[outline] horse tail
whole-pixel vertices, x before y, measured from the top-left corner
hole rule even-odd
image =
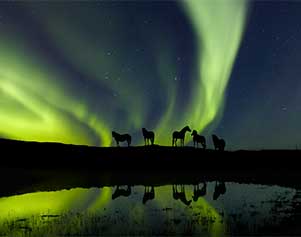
[[[206,149],[206,139],[207,138],[203,137],[203,148]]]
[[[224,139],[220,139],[220,150],[224,151],[225,147],[226,143],[225,145],[225,140]]]
[[[150,138],[152,146],[154,143],[155,136],[153,132],[151,134],[151,138]]]
[[[132,145],[131,144],[131,136],[129,134],[128,142],[128,146]]]
[[[218,150],[219,144],[219,138],[215,135],[213,133],[212,137],[213,143],[216,151],[217,148]]]
[[[145,128],[142,128],[142,132],[144,139],[145,137]]]

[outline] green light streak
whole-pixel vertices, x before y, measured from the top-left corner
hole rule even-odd
[[[186,120],[189,121],[192,127],[202,130],[210,123],[214,120],[223,107],[225,91],[242,38],[247,12],[247,0],[190,0],[188,1],[180,1],[195,30],[199,45],[198,44],[199,51],[198,55],[199,73],[193,94],[194,98],[190,103],[189,112]]]
[[[156,143],[163,145],[170,145],[172,132],[188,125],[193,129],[203,130],[210,123],[217,120],[222,113],[225,91],[242,38],[247,11],[247,0],[231,0],[227,1],[219,0],[191,0],[179,2],[194,28],[198,46],[197,60],[198,70],[194,78],[188,78],[193,84],[191,95],[184,108],[178,108],[178,85],[173,79],[180,71],[175,62],[177,48],[167,33],[149,31],[143,32],[142,39],[146,41],[150,38],[150,42],[139,45],[153,47],[149,56],[153,61],[152,69],[158,70],[150,76],[150,69],[138,70],[139,59],[127,56],[134,50],[127,37],[127,32],[122,24],[124,15],[116,10],[102,10],[112,21],[110,27],[99,12],[100,10],[84,4],[80,7],[70,4],[70,12],[62,11],[60,4],[48,5],[52,10],[41,4],[26,5],[25,10],[31,11],[31,7],[38,9],[32,20],[39,23],[43,29],[42,33],[59,53],[65,62],[82,74],[83,84],[98,87],[101,91],[92,96],[89,89],[81,88],[58,66],[32,45],[31,39],[13,24],[10,29],[1,28],[0,49],[0,136],[9,138],[25,140],[50,141],[78,144],[108,146],[112,144],[111,130],[140,134],[141,127],[146,127],[156,132]],[[159,115],[154,115],[151,106],[158,101],[165,110]],[[159,98],[155,103],[147,93],[150,87],[157,88]],[[142,136],[132,139],[135,145],[143,144]],[[130,65],[135,72],[127,72]],[[109,49],[113,49],[112,55],[107,55]],[[95,25],[97,18],[103,21]],[[105,76],[108,71],[108,78]],[[102,93],[102,88],[106,93]],[[99,100],[99,104],[94,102]]]
[[[121,29],[116,30],[121,27],[116,25],[110,30],[107,26],[103,25],[102,31],[105,31],[101,36],[92,34],[88,32],[84,21],[87,25],[91,23],[87,20],[83,19],[79,22],[75,23],[67,20],[65,15],[53,15],[47,11],[42,15],[38,16],[37,20],[43,23],[50,39],[63,53],[64,57],[76,68],[83,72],[88,76],[86,83],[91,83],[91,80],[101,87],[109,88],[112,92],[116,92],[117,96],[113,98],[106,98],[107,104],[100,108],[107,117],[103,120],[97,116],[94,120],[101,120],[103,125],[104,121],[108,129],[115,130],[121,128],[115,124],[119,124],[122,118],[122,129],[126,132],[136,130],[140,131],[145,121],[147,107],[147,100],[141,89],[143,84],[143,79],[134,83],[130,80],[133,78],[126,78],[125,71],[135,68],[134,62],[120,70],[116,69],[117,65],[127,65],[122,56],[123,45],[117,45],[112,43],[112,34],[114,34],[114,38],[122,38],[123,33]],[[108,57],[108,49],[115,49],[119,53],[120,59],[113,55]],[[80,8],[72,10],[73,14],[83,14],[87,9]],[[125,118],[114,117],[116,111],[126,114]],[[100,14],[94,9],[89,9],[89,15]],[[111,141],[111,131],[105,134]],[[105,142],[104,146],[110,145],[111,143]],[[109,30],[109,36],[104,37]],[[111,113],[106,112],[109,108]],[[67,39],[63,41],[60,39]]]
[[[62,76],[55,69],[49,70],[49,65],[45,65],[38,55],[34,55],[27,47],[19,47],[24,44],[19,43],[17,35],[8,39],[0,38],[0,51],[2,52],[0,56],[0,90],[1,106],[0,121],[1,125],[0,130],[1,135],[9,138],[25,140],[46,141],[52,141],[77,144],[100,145],[108,146],[111,141],[111,136],[107,127],[103,125],[101,118],[90,112],[88,105],[85,101],[79,101],[72,95],[72,91],[63,83]],[[101,139],[101,144],[95,142],[94,136]]]

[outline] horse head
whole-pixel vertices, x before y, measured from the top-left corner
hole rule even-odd
[[[194,129],[191,135],[192,136],[193,136],[197,135],[197,131],[195,130]]]
[[[112,137],[114,137],[115,138],[117,134],[115,131],[112,131]]]
[[[189,126],[185,126],[183,130],[186,131],[192,132],[191,131],[191,130]]]
[[[213,134],[212,137],[213,140],[219,140],[217,136],[218,135]]]
[[[217,145],[219,142],[219,137],[218,139],[217,135],[213,134],[212,137],[213,143]]]

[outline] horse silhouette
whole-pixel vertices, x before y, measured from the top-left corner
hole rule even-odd
[[[191,132],[191,128],[190,130],[189,126],[185,126],[181,131],[174,131],[172,135],[172,146],[177,146],[177,139],[180,139],[181,143],[181,144],[179,145],[184,146],[185,133],[188,131]]]
[[[115,140],[118,147],[119,146],[119,142],[122,142],[127,141],[128,146],[132,145],[131,144],[131,136],[128,134],[118,134],[118,133],[114,131],[112,132],[112,136]]]
[[[149,200],[153,200],[155,197],[155,193],[154,186],[145,186],[145,189],[143,199],[143,204],[147,204],[145,203]]]
[[[218,182],[216,181],[215,187],[213,195],[213,200],[217,200],[219,196],[225,194],[226,190],[225,182]]]
[[[200,190],[199,183],[198,185],[194,185],[194,188],[193,197],[192,197],[195,202],[197,201],[199,197],[207,195],[206,194],[207,186],[206,182],[203,182],[203,186]]]
[[[225,147],[226,144],[224,139],[220,139],[215,135],[213,133],[212,138],[213,142],[215,149],[215,150],[224,151]]]
[[[173,193],[173,197],[175,200],[179,200],[183,203],[188,206],[191,204],[192,200],[189,200],[189,202],[186,198],[185,192],[185,188],[184,185],[180,185],[180,191],[178,191],[177,185],[173,185],[172,187]]]
[[[145,143],[145,146],[150,144],[150,142],[152,146],[154,143],[154,141],[155,135],[153,131],[149,131],[145,128],[142,128],[142,131]]]
[[[120,187],[118,184],[115,191],[112,195],[112,200],[113,200],[121,196],[128,197],[131,193],[131,188],[128,184],[127,189],[120,189]]]
[[[194,147],[197,146],[198,148],[198,145],[200,142],[203,147],[203,149],[206,149],[206,140],[204,136],[198,135],[196,130],[193,130],[192,134],[190,135],[194,137],[193,138]]]

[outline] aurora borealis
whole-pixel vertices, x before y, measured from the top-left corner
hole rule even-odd
[[[111,130],[133,135],[133,146],[142,144],[141,127],[156,131],[156,144],[171,145],[171,133],[187,125],[207,136],[214,132],[225,138],[230,149],[241,148],[291,148],[298,144],[299,134],[292,132],[298,127],[300,90],[301,86],[297,79],[299,54],[297,40],[301,35],[297,21],[301,7],[298,2],[266,3],[232,0],[192,1],[149,1],[129,2],[123,1],[59,2],[0,2],[0,137],[24,140],[46,141],[103,146],[112,145]]]
[[[247,9],[247,1],[208,1],[204,0],[200,5],[200,1],[184,1],[183,4],[187,10],[187,14],[190,18],[195,30],[198,44],[198,52],[197,62],[200,64],[197,69],[199,74],[199,82],[195,84],[193,94],[195,98],[191,104],[190,113],[189,113],[190,123],[199,130],[203,131],[204,128],[214,120],[222,108],[224,99],[224,93],[227,85],[240,43],[243,33]],[[223,40],[220,39],[222,35]]]

